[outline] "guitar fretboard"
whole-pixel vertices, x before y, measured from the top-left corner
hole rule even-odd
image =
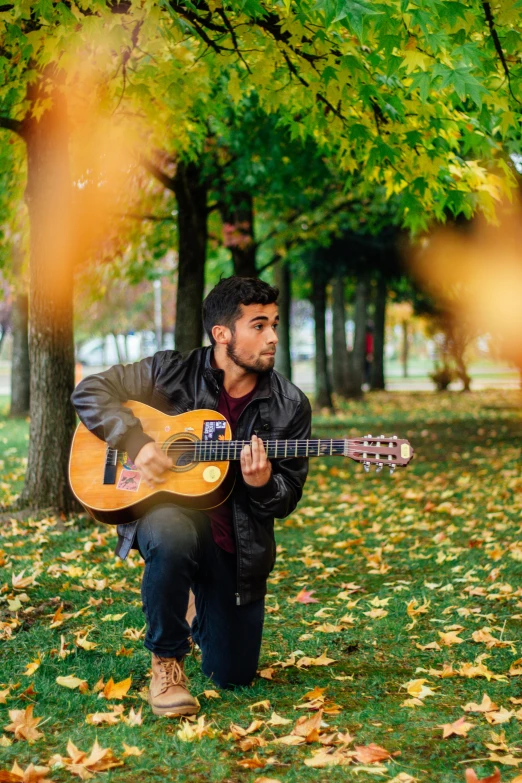
[[[264,441],[264,447],[269,459],[282,459],[288,457],[310,457],[344,455],[345,451],[345,441],[333,439],[314,439],[310,440],[278,440]],[[193,445],[195,461],[231,461],[240,459],[241,452],[244,447],[251,445],[251,441],[199,441]],[[189,446],[185,451],[193,451]]]

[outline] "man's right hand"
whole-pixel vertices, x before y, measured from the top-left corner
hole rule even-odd
[[[157,444],[153,442],[148,442],[140,450],[134,461],[136,468],[140,471],[145,482],[150,488],[155,488],[156,485],[164,483],[165,479],[161,477],[165,472],[173,467],[173,462]]]

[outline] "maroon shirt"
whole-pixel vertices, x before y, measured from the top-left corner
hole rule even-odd
[[[237,552],[232,517],[232,507],[231,498],[218,507],[208,511],[211,522],[213,538],[216,544],[229,553]],[[229,396],[223,385],[218,402],[217,411],[226,417],[232,430],[232,438],[235,438],[237,422],[241,414],[254,395],[256,387],[250,392],[242,397],[236,398]],[[236,469],[234,463],[231,469]]]

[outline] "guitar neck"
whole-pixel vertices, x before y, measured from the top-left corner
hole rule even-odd
[[[274,440],[264,441],[264,446],[269,459],[281,459],[287,457],[309,457],[345,455],[345,440],[337,439],[312,439],[308,440]],[[231,461],[240,459],[241,452],[244,446],[251,445],[251,441],[201,441],[195,444],[195,458],[199,461]]]

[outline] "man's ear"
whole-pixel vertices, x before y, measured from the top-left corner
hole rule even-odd
[[[228,327],[220,325],[215,325],[212,329],[212,335],[216,343],[216,344],[220,344],[227,345],[231,340],[232,335],[231,331]]]

